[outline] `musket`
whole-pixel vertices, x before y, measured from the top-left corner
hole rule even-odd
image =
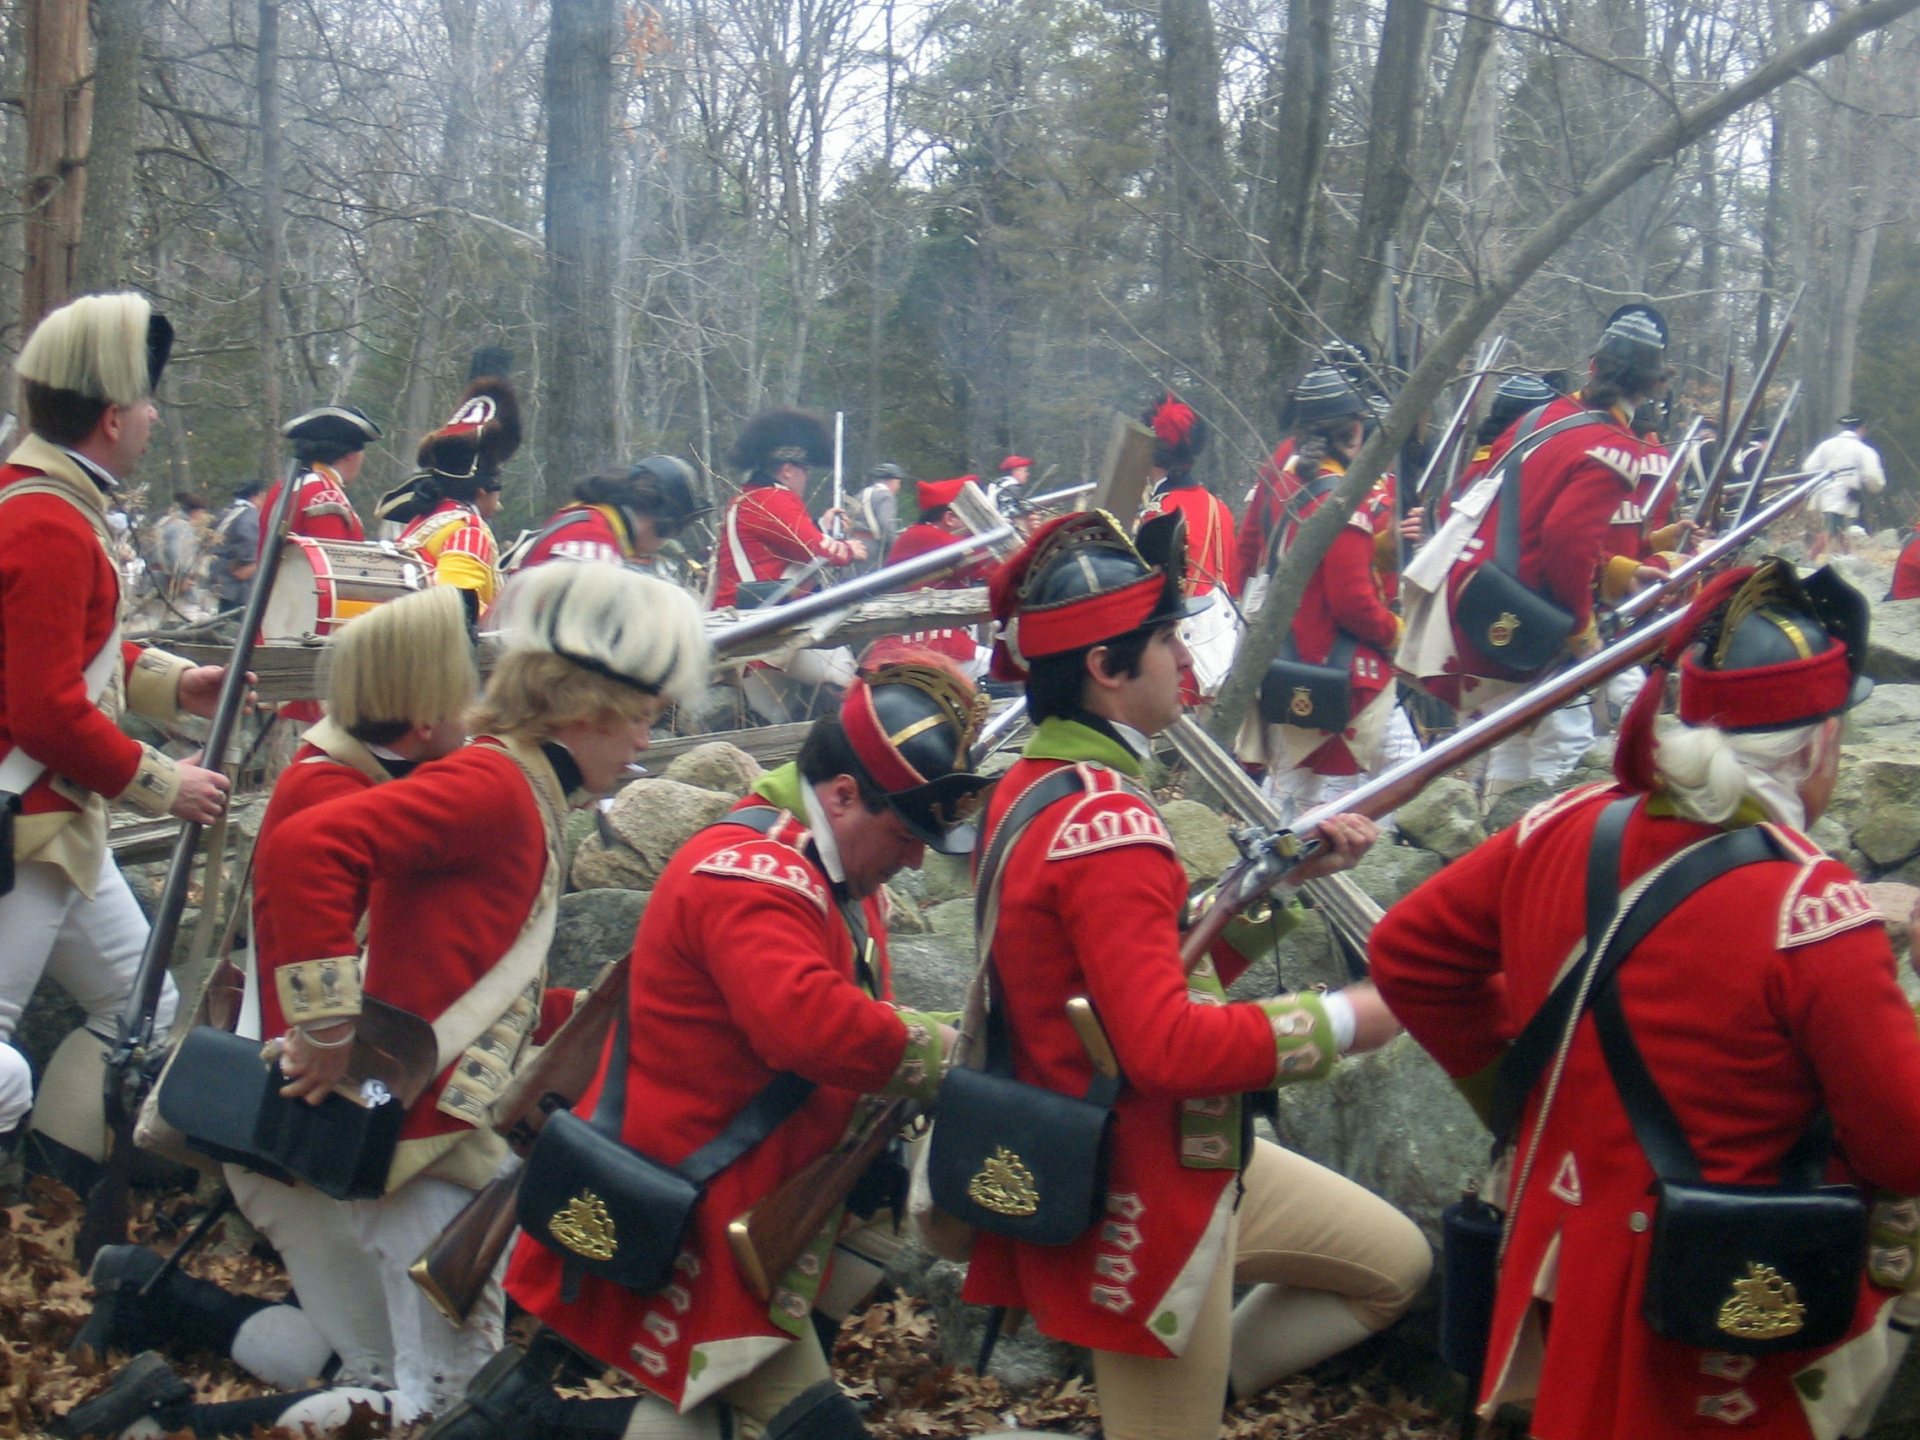
[[[1752,476],[1733,512],[1733,522],[1738,524],[1750,516],[1762,490],[1763,480],[1776,455],[1786,427],[1801,392],[1802,381],[1795,379],[1773,421],[1767,440],[1751,467]]]
[[[1649,494],[1643,509],[1646,524],[1650,527],[1667,493],[1676,482],[1689,457],[1689,448],[1693,443],[1704,420],[1704,416],[1695,416],[1671,453],[1668,466]]]
[[[1094,490],[1098,482],[1087,481],[1026,499],[1016,499],[1015,504],[1019,513],[1033,513],[1051,504],[1070,499]]]
[[[1468,378],[1468,385],[1447,425],[1441,434],[1414,491],[1422,508],[1428,508],[1439,498],[1435,488],[1442,478],[1450,473],[1450,457],[1469,424],[1474,409],[1495,365],[1506,346],[1505,335],[1496,335],[1486,342]]]
[[[1745,435],[1764,400],[1765,392],[1791,338],[1794,327],[1794,313],[1806,288],[1804,283],[1788,306],[1780,327],[1750,391],[1742,405],[1737,423],[1731,431],[1722,430],[1713,466],[1706,479],[1694,519],[1701,527],[1710,526],[1717,515],[1720,498],[1737,444],[1737,437]]]
[[[969,753],[969,761],[975,768],[1010,743],[1026,720],[1026,699],[1021,696],[1013,699],[996,712],[982,729]]]
[[[1012,526],[1003,523],[987,532],[964,537],[936,550],[906,559],[772,608],[755,609],[742,618],[712,628],[707,635],[717,658],[745,652],[763,641],[873,597],[906,588],[919,581],[934,578],[965,563],[984,550],[1017,538]]]
[[[103,1244],[124,1242],[127,1233],[128,1194],[135,1151],[133,1128],[151,1081],[150,1062],[168,1037],[155,1034],[155,1014],[183,914],[202,825],[183,820],[171,853],[166,879],[152,915],[148,935],[107,1061],[103,1093],[109,1145],[104,1172],[88,1197],[87,1211],[75,1239],[75,1262],[84,1269]],[[265,539],[240,620],[240,628],[210,720],[202,751],[206,768],[225,770],[229,745],[249,691],[248,671],[254,646],[278,568],[301,468],[296,460],[283,483],[265,530]]]
[[[511,1079],[493,1106],[493,1127],[523,1160],[551,1110],[572,1106],[597,1074],[607,1039],[626,1000],[629,956],[623,955],[608,966],[548,1043],[536,1050]],[[517,1226],[517,1197],[524,1166],[502,1172],[477,1193],[409,1268],[409,1277],[454,1325],[462,1325],[482,1294]]]
[[[1684,609],[1677,609],[1624,636],[1596,654],[1540,680],[1505,705],[1463,727],[1423,752],[1381,772],[1345,795],[1312,810],[1289,826],[1242,837],[1243,858],[1226,870],[1182,939],[1182,959],[1189,973],[1204,959],[1234,916],[1278,886],[1293,869],[1318,851],[1320,826],[1338,814],[1356,813],[1376,819],[1400,807],[1434,781],[1557,709],[1580,694],[1652,654],[1666,634],[1685,617]]]

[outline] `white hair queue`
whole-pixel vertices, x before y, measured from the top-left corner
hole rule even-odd
[[[1795,829],[1805,828],[1805,808],[1798,792],[1823,757],[1820,737],[1824,721],[1777,731],[1729,732],[1710,726],[1686,726],[1668,715],[1657,721],[1654,764],[1664,788],[1682,815],[1709,824],[1721,824],[1733,816],[1744,800],[1753,799],[1777,822]]]
[[[702,615],[691,595],[676,585],[612,564],[595,562],[551,562],[519,573],[507,587],[496,610],[498,637],[505,650],[545,651],[623,684],[685,704],[697,700],[704,691],[711,660]]]
[[[18,376],[45,386],[120,405],[134,405],[150,393],[148,334],[152,309],[148,300],[129,291],[115,294],[81,296],[47,315],[38,325],[21,352],[16,365]]]

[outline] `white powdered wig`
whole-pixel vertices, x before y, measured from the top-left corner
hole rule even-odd
[[[114,294],[83,296],[49,313],[32,332],[15,366],[20,377],[46,386],[121,405],[134,405],[149,394],[148,331],[152,308],[146,299],[129,291]]]
[[[522,572],[508,585],[495,612],[500,642],[507,651],[549,652],[595,673],[683,704],[695,703],[705,691],[711,658],[701,612],[691,595],[677,586],[610,563],[554,561]]]
[[[1757,802],[1772,820],[1796,830],[1805,828],[1806,816],[1799,789],[1826,755],[1820,737],[1824,722],[1769,732],[1727,732],[1711,726],[1686,726],[1669,715],[1658,720],[1654,758],[1656,771],[1681,814],[1708,824],[1722,824],[1749,798]],[[1827,745],[1839,743],[1837,731]]]

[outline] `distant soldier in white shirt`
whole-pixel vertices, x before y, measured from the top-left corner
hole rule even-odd
[[[1886,481],[1880,455],[1864,438],[1869,425],[1861,415],[1852,412],[1839,418],[1840,432],[1817,445],[1806,457],[1802,467],[1811,471],[1834,470],[1833,478],[1815,494],[1813,508],[1822,517],[1820,530],[1814,537],[1809,559],[1817,565],[1831,544],[1842,554],[1851,553],[1850,529],[1857,524],[1861,513],[1861,493],[1878,494],[1884,490]]]

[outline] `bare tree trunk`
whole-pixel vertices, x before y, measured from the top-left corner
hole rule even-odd
[[[263,480],[273,477],[279,468],[283,409],[281,375],[286,344],[286,329],[282,283],[284,259],[284,209],[280,110],[277,84],[280,0],[259,0],[256,60],[256,86],[261,149],[260,326],[261,387],[259,421],[262,427],[259,475]]]
[[[1268,238],[1267,261],[1281,289],[1269,331],[1267,362],[1269,389],[1291,385],[1305,355],[1322,339],[1314,312],[1320,288],[1320,184],[1328,136],[1332,82],[1333,0],[1288,0],[1287,39],[1277,82],[1270,82],[1277,100],[1267,114],[1280,139],[1280,163],[1264,228]]]
[[[1167,97],[1167,143],[1176,213],[1173,219],[1173,282],[1168,293],[1178,301],[1163,322],[1162,344],[1191,366],[1230,385],[1239,367],[1228,363],[1224,320],[1233,301],[1231,282],[1239,252],[1219,102],[1222,87],[1221,65],[1210,0],[1162,0],[1160,22],[1164,85]]]
[[[612,0],[554,0],[543,84],[548,132],[546,167],[546,297],[541,449],[544,475],[563,485],[607,462],[614,444],[610,322],[605,312],[612,251],[612,71],[614,12]],[[545,508],[538,479],[532,497],[536,514]]]
[[[1346,291],[1336,324],[1340,334],[1349,338],[1374,333],[1374,316],[1387,275],[1384,262],[1387,243],[1398,227],[1412,191],[1410,160],[1417,152],[1427,46],[1432,11],[1426,0],[1388,0],[1371,95],[1367,153],[1361,208],[1349,261]]]
[[[118,288],[129,279],[126,243],[135,206],[135,157],[140,107],[139,88],[142,48],[143,0],[93,0],[98,32],[93,90],[93,123],[87,156],[88,218],[82,229],[76,272],[76,288],[89,292]]]
[[[85,208],[86,167],[93,103],[89,75],[87,7],[72,0],[27,0],[25,106],[27,125],[26,181],[22,198],[27,213],[20,323],[23,333],[73,295]]]

